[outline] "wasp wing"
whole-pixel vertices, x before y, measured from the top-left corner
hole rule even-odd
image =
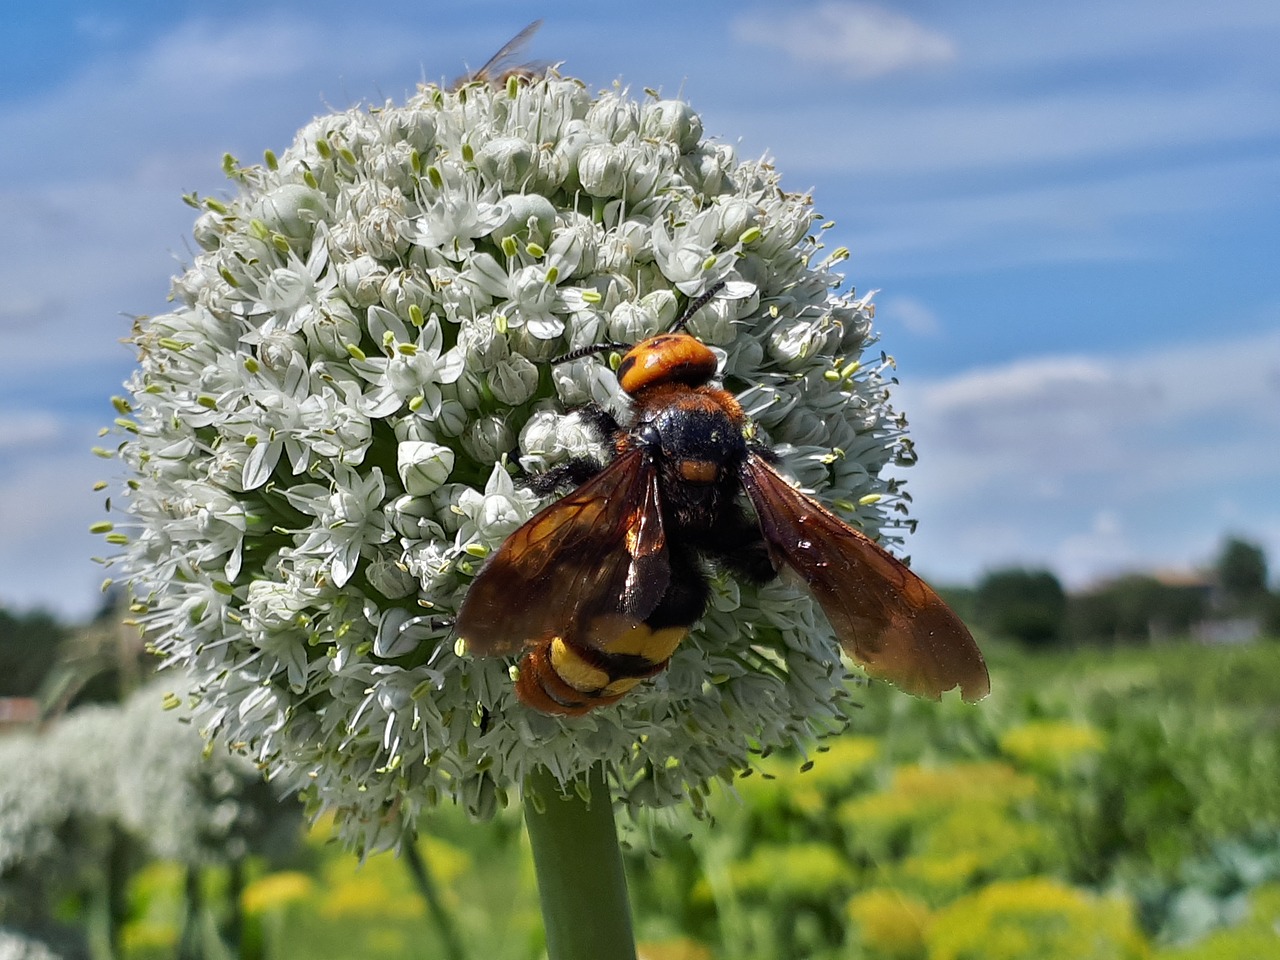
[[[517,56],[541,26],[543,21],[539,19],[530,23],[509,41],[480,68],[455,79],[451,85],[451,89],[456,90],[465,84],[479,80],[494,81],[502,79],[502,72]],[[539,64],[525,63],[512,68],[518,72],[535,72]]]
[[[885,679],[911,694],[934,698],[959,685],[964,700],[974,702],[989,694],[990,684],[985,662],[967,627],[929,586],[889,552],[796,489],[756,454],[747,457],[742,473],[743,485],[758,517],[761,529],[777,567],[782,562],[802,576],[824,611],[844,649],[874,677]]]
[[[514,532],[488,560],[468,590],[457,619],[457,631],[479,655],[506,655],[553,636],[587,637],[593,618],[617,613],[640,623],[654,610],[669,586],[670,571],[655,469],[648,457],[638,449],[621,455],[596,476],[541,511]]]

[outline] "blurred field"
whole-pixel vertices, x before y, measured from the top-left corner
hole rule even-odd
[[[772,755],[754,773],[712,796],[710,820],[698,821],[684,811],[660,813],[627,830],[629,875],[642,954],[650,960],[738,960],[742,958],[913,958],[917,960],[1096,958],[1261,958],[1280,954],[1280,642],[1221,648],[1180,643],[1150,648],[1031,654],[990,645],[994,693],[977,706],[916,701],[882,686],[856,689],[849,731],[807,756]],[[154,861],[132,875],[120,935],[120,956],[134,960],[179,956],[292,958],[537,958],[543,954],[536,891],[517,810],[480,825],[448,809],[426,820],[419,852],[462,951],[448,948],[405,859],[383,853],[360,866],[317,825],[291,851],[250,858],[247,876],[233,877],[224,866],[199,870],[198,923],[187,922],[192,870]],[[92,926],[89,901],[68,897],[57,908],[64,924]]]

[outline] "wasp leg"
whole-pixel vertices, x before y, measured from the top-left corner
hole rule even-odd
[[[562,489],[578,487],[598,474],[604,469],[604,465],[591,457],[574,457],[544,473],[529,476],[525,484],[536,493],[543,495],[550,494]]]
[[[532,475],[526,481],[528,487],[537,493],[545,495],[564,489],[577,487],[594,477],[604,469],[604,465],[594,458],[583,456],[572,458],[542,474]],[[621,433],[621,428],[614,416],[597,404],[592,403],[577,409],[573,412],[579,417],[587,431],[599,441],[610,442],[616,434]]]
[[[621,427],[614,415],[598,404],[592,403],[576,409],[574,413],[582,420],[587,430],[593,434],[597,440],[604,442],[610,441],[621,431]]]

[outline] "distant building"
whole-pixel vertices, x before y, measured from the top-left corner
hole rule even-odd
[[[0,697],[0,733],[6,732],[16,729],[35,726],[40,720],[40,705],[36,699],[27,697]]]
[[[1193,625],[1192,636],[1198,642],[1208,645],[1230,645],[1250,643],[1258,639],[1262,632],[1261,620],[1257,617],[1236,617],[1217,619],[1205,619]]]
[[[1076,595],[1077,607],[1093,618],[1087,624],[1088,636],[1119,641],[1158,642],[1189,637],[1200,643],[1212,645],[1245,644],[1258,639],[1262,633],[1262,617],[1247,614],[1229,602],[1213,570],[1159,569],[1149,572],[1134,572],[1100,580]]]

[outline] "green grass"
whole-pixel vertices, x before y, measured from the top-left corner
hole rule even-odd
[[[627,832],[627,861],[638,935],[651,958],[885,958],[1015,960],[1024,957],[1234,957],[1275,935],[1269,922],[1280,877],[1280,642],[1236,648],[1208,648],[1182,643],[1152,648],[1036,653],[988,644],[994,693],[980,705],[912,700],[883,685],[856,688],[849,732],[806,756],[774,756],[710,804],[712,819],[698,822],[685,810],[656,813]],[[385,854],[361,864],[324,838],[320,827],[281,877],[262,875],[250,888],[256,934],[270,960],[448,956],[403,863]],[[425,822],[422,847],[471,958],[522,960],[543,956],[536,890],[517,810],[506,811],[490,824],[472,824],[458,811],[444,809]],[[135,922],[126,937],[131,958],[171,956],[175,919],[173,879],[153,870],[135,884]]]

